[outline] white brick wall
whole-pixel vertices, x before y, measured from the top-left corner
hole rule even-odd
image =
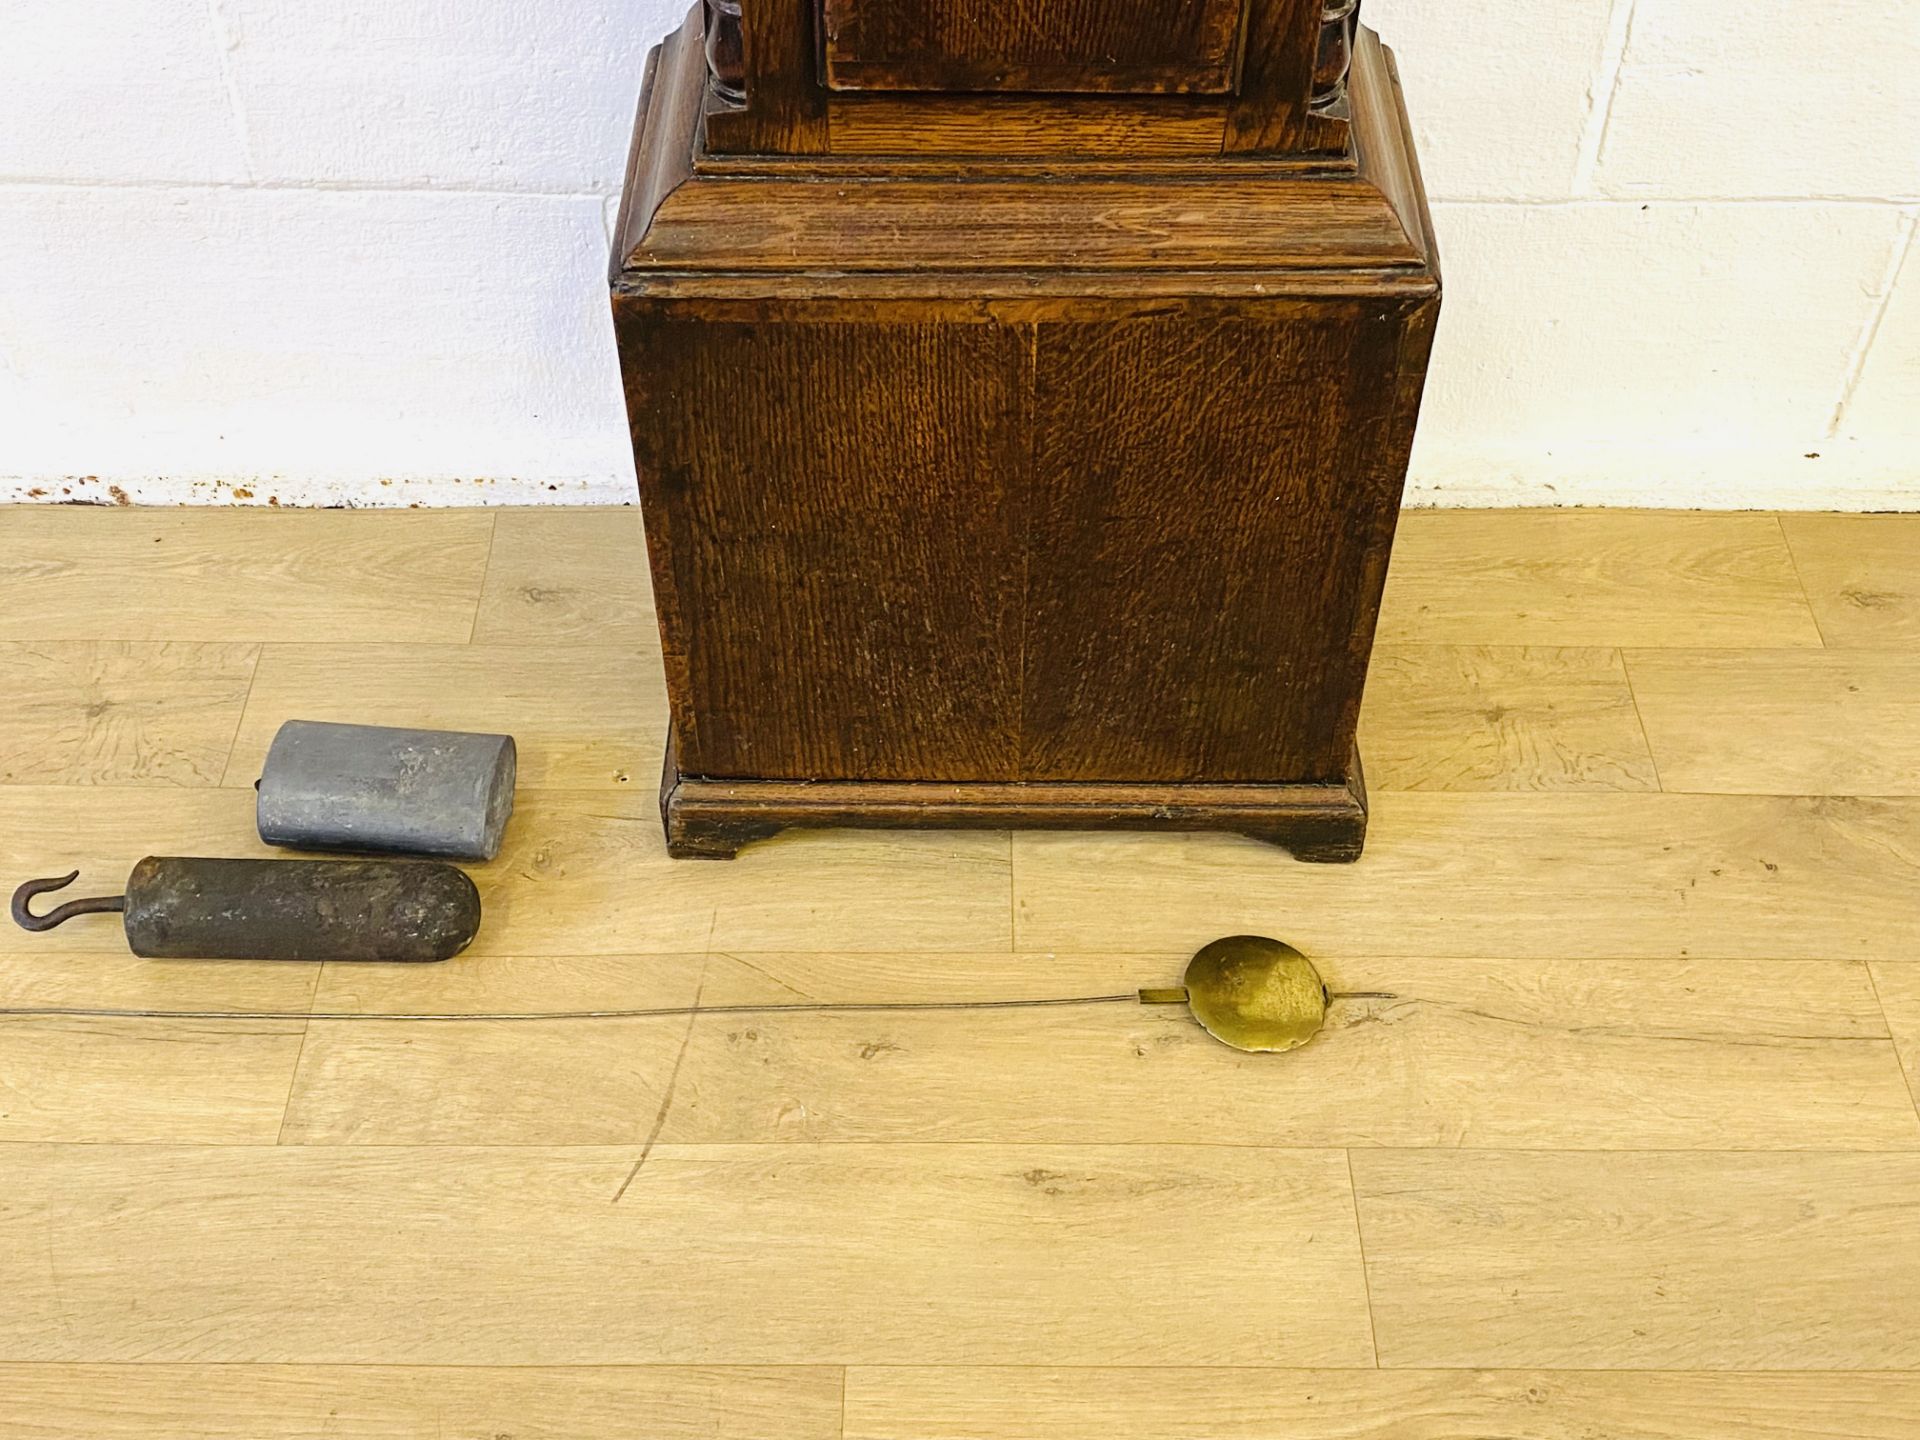
[[[450,501],[624,497],[630,471],[605,293],[606,217],[598,197],[390,190],[20,186],[7,191],[7,208],[30,212],[31,226],[0,223],[0,275],[34,282],[0,284],[0,336],[19,337],[0,455],[49,498],[95,496],[113,484],[129,495],[210,498],[246,489],[258,503],[338,499],[408,503],[429,496]]]
[[[626,499],[632,486],[602,278],[607,229],[646,46],[678,20],[681,0],[9,0],[0,7],[0,498],[234,499],[287,504]],[[1399,52],[1443,242],[1449,294],[1415,466],[1415,496],[1435,502],[1920,507],[1920,4],[1898,0],[1367,0],[1367,15]]]

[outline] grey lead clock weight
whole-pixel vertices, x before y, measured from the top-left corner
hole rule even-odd
[[[263,842],[299,849],[410,854],[453,859],[488,860],[497,855],[513,802],[516,762],[515,741],[508,735],[411,729],[295,720],[283,724],[272,742],[257,787],[257,826]]]

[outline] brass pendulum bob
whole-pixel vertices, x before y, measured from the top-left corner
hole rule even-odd
[[[1221,938],[1201,948],[1187,965],[1184,988],[1141,990],[1142,1003],[1186,1003],[1199,1024],[1218,1040],[1234,1048],[1251,1052],[1284,1052],[1306,1044],[1320,1030],[1328,1005],[1328,991],[1313,964],[1298,949],[1268,937],[1244,935]]]

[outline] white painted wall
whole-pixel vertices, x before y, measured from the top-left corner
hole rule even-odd
[[[604,252],[645,50],[685,8],[680,0],[8,0],[0,6],[0,499],[108,498],[376,504],[626,500],[632,483],[604,292]],[[1416,497],[1439,503],[1634,503],[1713,506],[1920,507],[1920,3],[1901,0],[1367,0],[1368,18],[1399,51],[1442,237],[1449,295],[1414,472]]]

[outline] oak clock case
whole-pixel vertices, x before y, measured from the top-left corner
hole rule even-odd
[[[719,858],[792,825],[1221,830],[1256,836],[1316,862],[1355,859],[1368,823],[1355,728],[1441,291],[1434,246],[1392,59],[1345,0],[1107,0],[1017,9],[992,0],[706,0],[650,55],[612,268],[613,305],[664,654],[672,726],[660,801],[672,854]]]

